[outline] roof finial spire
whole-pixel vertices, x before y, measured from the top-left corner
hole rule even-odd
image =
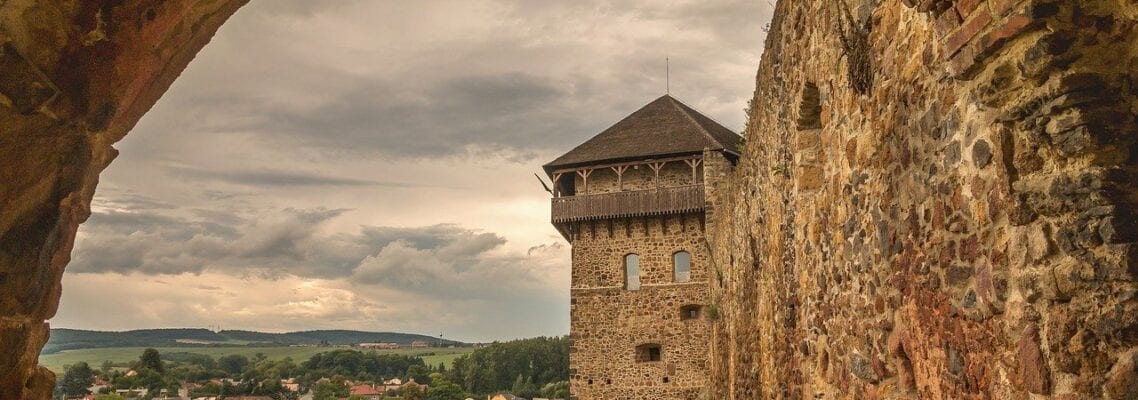
[[[666,95],[670,95],[670,58],[666,56]]]

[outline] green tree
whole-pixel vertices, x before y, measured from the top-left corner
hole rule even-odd
[[[219,367],[225,371],[233,375],[238,375],[242,373],[249,364],[249,359],[242,355],[234,354],[220,357],[217,361]]]
[[[96,396],[94,399],[97,400],[125,400],[123,397],[117,394],[101,394]]]
[[[448,380],[462,386],[466,391],[480,396],[504,390],[512,390],[515,386],[528,392],[533,388],[542,387],[548,383],[568,380],[568,337],[540,337],[501,343],[496,343],[455,359],[445,375]]]
[[[555,382],[549,383],[542,387],[540,391],[541,396],[547,398],[554,398],[567,399],[569,396],[569,381],[559,381]]]
[[[425,400],[425,391],[418,386],[405,386],[400,391],[401,398],[405,400]]]
[[[423,384],[430,384],[431,382],[430,372],[428,368],[424,366],[420,365],[411,365],[407,370],[407,375],[418,383]]]
[[[429,387],[425,395],[424,400],[462,400],[466,398],[466,394],[461,387],[455,384],[447,382],[434,386]]]
[[[519,374],[513,385],[511,390],[514,395],[521,397],[530,398],[538,395],[538,391],[536,386],[532,380],[532,378],[524,378]]]
[[[317,384],[313,391],[313,400],[334,400],[348,396],[350,392],[348,388],[338,383],[328,382]]]
[[[89,393],[88,388],[94,383],[95,377],[94,372],[86,362],[81,362],[67,367],[63,376],[59,381],[57,387],[60,392],[65,396],[81,396]]]
[[[140,358],[140,368],[149,369],[159,373],[165,372],[159,353],[156,349],[150,348],[146,348]]]

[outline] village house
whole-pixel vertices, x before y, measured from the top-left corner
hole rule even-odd
[[[367,400],[378,400],[382,399],[386,388],[383,386],[376,387],[376,385],[360,384],[351,386],[349,396],[354,398],[358,397]]]
[[[403,386],[403,381],[399,378],[394,378],[383,381],[385,391],[393,391],[398,390]]]

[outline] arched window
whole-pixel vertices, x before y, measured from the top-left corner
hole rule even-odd
[[[638,290],[640,287],[640,277],[639,256],[636,254],[627,254],[624,258],[625,280],[625,289],[630,290]]]
[[[682,250],[673,254],[674,276],[674,281],[680,283],[689,282],[691,279],[691,254]]]

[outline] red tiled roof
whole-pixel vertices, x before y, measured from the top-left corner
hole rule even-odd
[[[369,385],[357,385],[350,388],[350,395],[379,395],[384,393]]]

